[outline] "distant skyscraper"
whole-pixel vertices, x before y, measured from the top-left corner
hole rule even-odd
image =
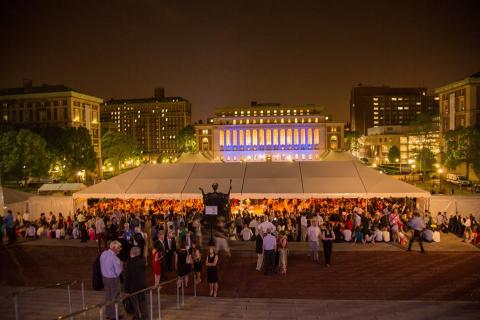
[[[323,113],[323,107],[312,105],[283,106],[275,103],[258,104],[254,102],[249,106],[244,106],[221,108],[216,109],[214,117],[203,124],[196,125],[197,144],[200,151],[209,157],[219,161],[283,161],[306,160],[320,160],[321,156],[326,150],[343,148],[343,123],[336,123]]]
[[[426,95],[426,88],[402,88],[357,86],[351,89],[350,104],[350,117],[351,129],[358,132],[363,135],[367,135],[367,129],[375,127],[397,125],[407,125],[416,119],[419,114],[425,113],[438,114],[438,99],[432,96]]]
[[[181,150],[176,138],[180,130],[191,123],[191,105],[189,101],[180,97],[165,97],[163,88],[156,88],[154,97],[149,98],[129,99],[112,99],[105,102],[102,108],[101,119],[102,123],[110,130],[121,132],[135,137],[139,146],[146,156],[157,157],[162,154],[176,154]]]

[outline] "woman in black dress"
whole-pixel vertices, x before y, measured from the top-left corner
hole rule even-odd
[[[183,278],[185,288],[186,287],[188,287],[188,274],[190,271],[190,267],[187,263],[187,259],[188,253],[184,242],[182,242],[180,248],[175,253],[175,268],[177,271],[177,275],[180,277],[186,276]],[[177,283],[178,288],[179,286],[180,288],[182,283],[180,279]]]
[[[209,253],[206,260],[207,274],[207,281],[209,285],[210,292],[210,296],[212,296],[216,297],[218,292],[218,274],[217,267],[218,259],[218,255],[216,255],[213,247],[209,247]]]
[[[195,248],[193,254],[192,253],[193,259],[193,266],[195,274],[195,278],[196,284],[197,284],[201,283],[201,279],[202,263],[201,253],[199,249],[197,248]]]
[[[335,240],[335,234],[330,223],[327,223],[326,227],[321,233],[321,237],[323,244],[325,262],[327,267],[330,267],[331,258],[333,241]]]

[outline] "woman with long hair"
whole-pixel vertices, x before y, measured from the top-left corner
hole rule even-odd
[[[218,256],[215,252],[214,247],[209,247],[209,253],[206,260],[207,274],[207,281],[209,285],[210,292],[210,296],[216,297],[218,292],[218,272],[217,268],[218,260]]]

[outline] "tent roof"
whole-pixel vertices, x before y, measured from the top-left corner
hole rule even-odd
[[[16,190],[4,187],[0,187],[0,202],[4,205],[13,203],[20,202],[27,200],[31,197],[35,195],[33,194]]]
[[[252,198],[345,198],[368,197],[429,197],[430,193],[403,182],[395,179],[363,165],[356,160],[344,161],[285,162],[216,163],[187,163],[165,164],[150,164],[142,166],[75,193],[73,198],[107,198],[188,199],[201,199],[201,187],[207,192],[211,192],[211,185],[215,182],[219,184],[219,192],[228,192],[229,182],[232,178],[231,197],[239,199]]]
[[[76,191],[81,190],[87,188],[85,187],[87,186],[82,183],[51,183],[47,184],[43,184],[38,190],[39,192],[54,191]]]

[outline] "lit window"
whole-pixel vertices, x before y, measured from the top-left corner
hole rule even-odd
[[[391,100],[393,101],[397,101],[397,98],[396,97],[392,97]]]
[[[244,132],[243,130],[239,130],[239,145],[242,146],[244,145]]]
[[[274,129],[273,132],[273,145],[278,145],[278,129]]]
[[[319,139],[320,140],[319,136],[320,132],[321,131],[317,128],[315,128],[314,131],[314,144],[318,145],[320,143]]]
[[[253,129],[252,132],[252,145],[256,146],[258,142],[257,133],[258,133],[256,129]]]
[[[374,101],[378,101],[378,97],[374,97],[373,99]]]
[[[225,131],[221,130],[219,132],[219,142],[220,146],[224,146],[224,132]]]
[[[261,129],[257,132],[259,132],[259,137],[258,142],[259,140],[259,145],[264,145],[264,131],[265,130]]]
[[[281,129],[280,132],[280,143],[281,145],[285,145],[285,129]]]
[[[232,144],[233,146],[237,146],[237,130],[234,130],[233,133],[233,142]]]
[[[287,145],[291,145],[292,143],[292,129],[287,129],[287,133],[286,140]]]
[[[302,128],[301,131],[301,144],[305,144],[306,140],[305,133],[305,128]]]
[[[312,130],[310,127],[308,130],[308,144],[313,144],[313,139],[312,139],[313,137]]]
[[[297,145],[299,144],[299,131],[297,127],[295,130],[294,128],[294,144]]]
[[[244,144],[248,145],[251,145],[251,133],[249,129],[247,129],[245,133],[245,139],[246,143]]]
[[[266,131],[266,143],[267,145],[271,145],[272,140],[271,137],[271,131],[272,130],[268,129]]]

